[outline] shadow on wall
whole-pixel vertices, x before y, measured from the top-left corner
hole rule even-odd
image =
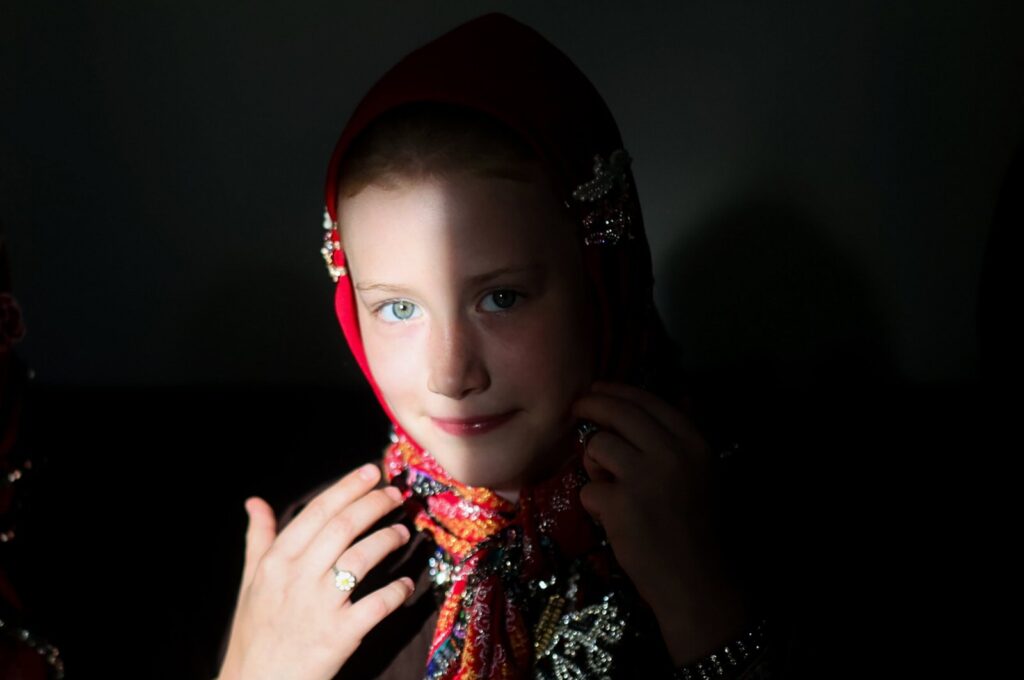
[[[869,283],[841,249],[823,239],[826,230],[812,223],[780,200],[755,196],[733,202],[695,228],[698,235],[677,247],[670,257],[672,276],[658,284],[666,286],[673,306],[666,322],[680,348],[686,365],[700,365],[721,378],[765,390],[822,388],[837,381],[866,384],[894,377],[896,370],[883,307]]]
[[[755,195],[728,203],[697,226],[695,235],[668,255],[670,275],[658,280],[671,303],[663,315],[707,409],[746,446],[747,457],[729,490],[728,506],[734,552],[768,607],[782,614],[797,632],[808,677],[840,659],[868,670],[872,664],[908,648],[967,649],[976,637],[987,646],[993,638],[983,625],[967,631],[961,622],[985,620],[972,603],[990,601],[1002,592],[995,565],[1009,564],[1006,545],[1016,481],[1006,451],[1010,425],[1018,420],[1015,393],[1020,383],[1022,338],[1015,318],[1024,207],[1024,159],[1018,149],[1000,189],[979,292],[978,328],[983,380],[923,385],[900,376],[885,301],[861,267],[822,235],[829,233],[781,198]],[[878,658],[846,645],[869,629]],[[959,584],[992,589],[992,599],[956,592]],[[917,676],[930,660],[910,654],[905,661]],[[940,598],[925,582],[951,584]],[[953,664],[948,654],[938,654],[935,663]]]
[[[1021,258],[1024,254],[1024,168],[1024,145],[1018,147],[1009,164],[999,192],[994,212],[992,228],[986,246],[984,263],[980,281],[977,322],[982,378],[988,384],[996,388],[1018,387],[1024,372],[1021,359],[1024,340],[1017,318],[1020,310],[1018,294],[1022,287],[1021,274]]]
[[[757,194],[726,202],[669,255],[669,275],[657,281],[671,305],[665,311],[666,325],[677,343],[694,390],[720,429],[742,444],[741,460],[727,486],[726,510],[730,553],[756,591],[760,605],[778,614],[795,633],[806,677],[848,655],[840,639],[874,618],[871,612],[892,598],[891,583],[875,573],[879,558],[908,556],[894,521],[911,461],[900,446],[913,439],[930,399],[915,399],[905,413],[894,407],[908,394],[900,387],[885,308],[871,282],[841,248],[823,238],[828,232],[782,199]],[[900,631],[873,623],[878,639],[899,639]]]

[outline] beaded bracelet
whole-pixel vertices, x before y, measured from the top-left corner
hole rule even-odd
[[[767,623],[763,617],[755,627],[721,649],[697,661],[678,667],[673,671],[672,680],[709,680],[729,677],[746,661],[764,648]]]
[[[50,643],[45,639],[26,628],[5,618],[0,618],[0,632],[6,633],[18,643],[24,644],[40,655],[47,664],[48,679],[56,680],[62,680],[64,676],[64,665],[58,648]]]

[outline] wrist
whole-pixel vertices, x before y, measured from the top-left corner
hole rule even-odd
[[[769,644],[769,622],[762,617],[757,624],[746,629],[742,634],[735,637],[728,643],[696,661],[677,666],[671,676],[672,680],[709,680],[713,678],[721,680],[760,677],[775,677],[775,669],[763,666],[765,652]]]
[[[702,658],[736,638],[755,623],[754,619],[746,603],[741,589],[733,584],[724,582],[713,584],[706,581],[683,591],[667,591],[652,608],[659,625],[663,639],[675,665],[684,665]]]

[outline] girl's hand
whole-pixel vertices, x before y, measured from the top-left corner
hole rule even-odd
[[[409,541],[410,533],[401,523],[380,530],[353,544],[354,540],[383,516],[400,505],[400,494],[394,486],[372,491],[381,473],[375,465],[367,465],[350,473],[316,497],[277,535],[274,511],[266,502],[256,496],[245,503],[249,518],[242,580],[225,658],[218,680],[258,680],[263,679],[326,680],[332,678],[357,648],[364,636],[411,595],[414,586],[410,578],[398,579],[352,603],[348,594],[335,587],[332,565],[363,578],[384,556]]]
[[[583,463],[592,480],[580,490],[581,504],[603,527],[617,560],[655,613],[674,661],[679,664],[696,659],[741,630],[748,617],[738,587],[728,576],[719,537],[717,478],[711,447],[683,412],[650,392],[622,383],[594,382],[592,391],[573,404],[574,416],[589,420],[601,428],[588,439]]]

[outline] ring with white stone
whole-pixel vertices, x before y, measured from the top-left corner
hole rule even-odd
[[[336,565],[332,565],[332,570],[335,577],[334,584],[340,591],[345,592],[351,591],[357,584],[357,578],[352,572],[345,570],[339,569]]]

